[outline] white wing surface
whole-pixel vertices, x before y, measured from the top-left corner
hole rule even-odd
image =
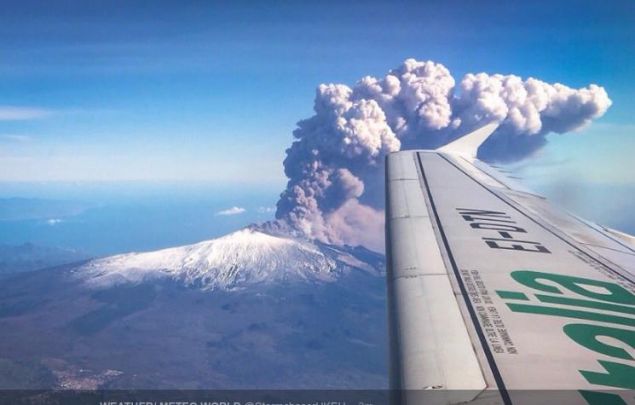
[[[437,151],[404,151],[391,154],[387,159],[387,218],[388,288],[391,341],[391,384],[400,394],[396,399],[402,403],[421,402],[420,392],[436,392],[426,402],[453,403],[471,402],[480,403],[633,403],[635,396],[635,251],[632,237],[591,223],[550,205],[545,199],[520,187],[493,168],[475,159],[476,148],[495,128],[489,127],[476,131],[472,140],[467,136]],[[552,400],[558,394],[562,394],[561,400]]]

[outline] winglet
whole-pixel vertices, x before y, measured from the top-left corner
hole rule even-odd
[[[456,154],[472,159],[476,158],[478,147],[499,127],[500,123],[495,121],[485,125],[474,131],[461,137],[446,145],[437,149],[440,152]]]

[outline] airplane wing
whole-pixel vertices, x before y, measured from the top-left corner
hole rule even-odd
[[[566,403],[634,403],[635,395],[635,248],[632,237],[591,223],[550,205],[546,199],[523,188],[500,172],[475,158],[477,148],[496,127],[493,123],[436,151],[399,151],[388,156],[386,168],[387,199],[386,226],[387,233],[389,322],[391,343],[391,385],[400,403],[421,403],[421,392],[435,392],[434,403],[546,403],[555,401],[536,400],[535,392],[568,393]]]

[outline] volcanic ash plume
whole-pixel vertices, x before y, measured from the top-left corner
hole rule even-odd
[[[403,149],[436,148],[488,122],[498,121],[501,125],[479,150],[479,158],[490,161],[511,161],[527,157],[546,143],[545,135],[551,132],[565,133],[582,127],[606,112],[612,102],[603,88],[593,84],[581,89],[573,89],[561,84],[549,84],[533,78],[524,80],[518,76],[482,73],[465,75],[458,85],[447,68],[438,63],[408,59],[399,67],[391,71],[382,79],[366,76],[353,87],[341,84],[320,84],[316,93],[313,116],[300,122],[293,134],[296,139],[288,150],[284,165],[289,182],[277,205],[276,217],[307,237],[334,244],[360,244],[379,250],[383,249],[383,162],[387,153]]]

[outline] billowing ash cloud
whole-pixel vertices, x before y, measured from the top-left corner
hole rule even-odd
[[[488,122],[497,121],[502,124],[479,150],[479,158],[491,161],[510,161],[526,157],[545,144],[545,135],[550,132],[563,133],[580,128],[604,114],[612,102],[603,88],[592,84],[582,89],[573,89],[561,84],[550,84],[531,78],[525,80],[513,75],[466,74],[458,85],[447,68],[440,64],[409,59],[380,79],[368,76],[363,78],[353,87],[340,84],[319,85],[314,106],[315,115],[299,122],[294,134],[295,140],[287,152],[284,166],[289,182],[277,205],[276,217],[307,237],[335,244],[360,244],[377,249],[383,249],[383,162],[387,153],[401,149],[436,148]]]

